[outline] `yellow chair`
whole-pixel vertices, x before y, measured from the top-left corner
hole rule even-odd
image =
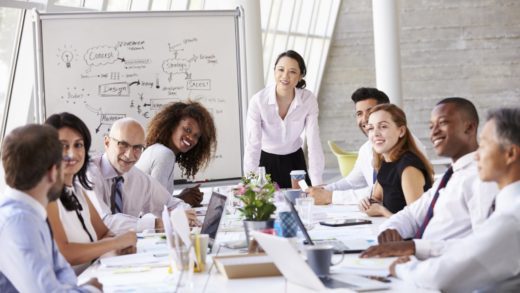
[[[328,143],[331,150],[333,154],[337,157],[340,170],[342,176],[344,177],[348,175],[353,168],[357,159],[358,154],[356,153],[358,152],[348,152],[344,150],[340,147],[333,141],[329,140]]]

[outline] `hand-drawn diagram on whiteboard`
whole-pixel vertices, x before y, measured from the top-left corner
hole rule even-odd
[[[103,137],[110,131],[110,127],[114,121],[127,116],[138,119],[146,129],[148,120],[167,103],[190,99],[200,102],[212,113],[217,129],[218,148],[210,167],[215,169],[201,174],[195,178],[201,180],[217,178],[231,166],[235,166],[227,178],[241,177],[241,155],[242,151],[241,124],[241,87],[239,49],[236,31],[235,17],[199,17],[183,16],[167,17],[163,14],[105,14],[101,13],[79,14],[53,14],[48,17],[41,13],[41,62],[43,81],[43,104],[45,116],[65,111],[74,113],[87,123],[93,137],[92,150],[96,153],[103,152]]]

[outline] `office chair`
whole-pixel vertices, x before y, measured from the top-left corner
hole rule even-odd
[[[358,152],[348,152],[344,150],[340,147],[333,141],[329,140],[328,143],[330,148],[332,152],[337,158],[341,174],[344,177],[348,175],[353,168],[357,159],[358,154],[356,153]]]

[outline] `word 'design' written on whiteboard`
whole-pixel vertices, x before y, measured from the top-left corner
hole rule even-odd
[[[146,128],[149,120],[165,105],[173,102],[191,100],[200,102],[208,109],[214,118],[217,130],[217,150],[207,169],[201,171],[195,176],[195,181],[232,179],[241,177],[243,145],[242,132],[242,98],[245,82],[241,74],[241,40],[239,32],[240,12],[232,11],[97,13],[63,13],[35,14],[35,24],[38,43],[37,68],[39,83],[37,90],[41,120],[55,113],[72,112],[87,123],[93,138],[91,151],[97,155],[104,151],[103,138],[108,133],[113,122],[124,117],[136,118]],[[175,178],[180,178],[179,167]]]

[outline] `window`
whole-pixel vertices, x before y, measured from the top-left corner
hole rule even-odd
[[[261,14],[264,62],[264,82],[268,84],[274,82],[273,69],[277,56],[284,51],[291,49],[296,51],[303,56],[307,66],[307,74],[305,79],[309,90],[318,95],[320,85],[334,27],[340,4],[339,0],[322,1],[316,0],[311,1],[297,0],[266,0],[261,2]]]
[[[11,80],[13,69],[13,58],[15,55],[15,49],[18,45],[19,31],[22,9],[0,7],[0,114],[3,114],[6,96],[10,87]]]

